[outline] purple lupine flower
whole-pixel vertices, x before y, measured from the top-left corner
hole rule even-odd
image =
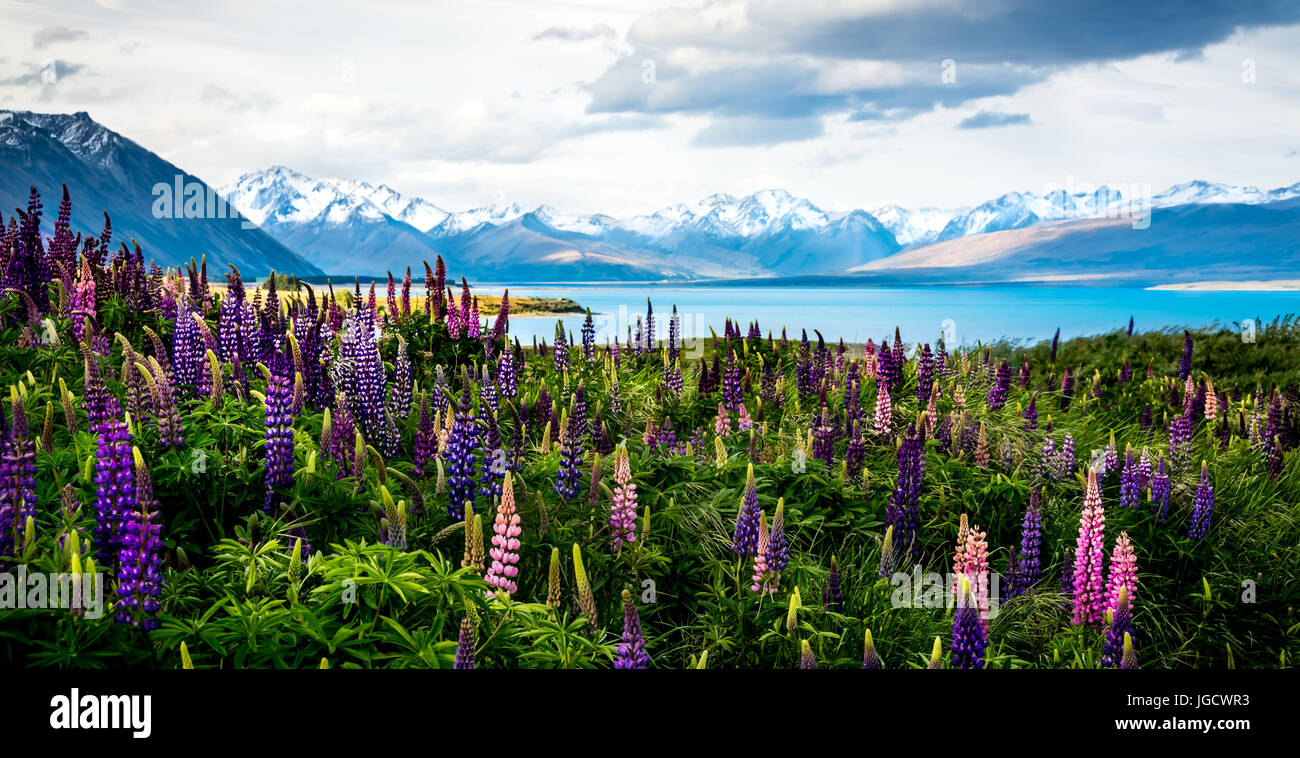
[[[453,670],[473,670],[476,665],[475,653],[474,626],[469,617],[463,617],[459,629],[457,645]]]
[[[918,402],[922,404],[928,403],[934,379],[935,368],[933,355],[930,346],[927,342],[921,350],[918,366],[917,381],[917,390]]]
[[[729,350],[725,371],[722,378],[722,385],[723,401],[728,411],[735,411],[743,400],[740,376],[740,370],[736,355],[734,350]]]
[[[1189,528],[1188,537],[1194,540],[1201,541],[1207,536],[1214,507],[1214,488],[1210,481],[1208,464],[1203,461],[1200,478],[1196,492],[1191,523]]]
[[[1136,508],[1141,488],[1140,484],[1139,465],[1135,461],[1131,447],[1126,452],[1126,461],[1121,473],[1120,492],[1120,506],[1127,508]]]
[[[21,544],[27,518],[36,516],[36,467],[34,446],[29,437],[29,427],[23,403],[15,392],[12,396],[13,422],[0,453],[0,555],[16,555]]]
[[[645,341],[644,351],[647,352],[655,350],[657,346],[657,337],[655,320],[654,318],[652,304],[649,298],[647,298],[647,312],[644,335]]]
[[[1030,501],[1022,521],[1021,541],[1015,555],[1007,591],[1008,599],[1026,593],[1037,584],[1041,577],[1041,554],[1042,515],[1039,504],[1041,496],[1041,488],[1035,487],[1030,493]]]
[[[815,656],[807,639],[801,640],[800,670],[815,670],[818,668]]]
[[[156,599],[161,587],[161,552],[163,545],[160,535],[158,504],[154,497],[150,476],[139,450],[135,448],[133,455],[136,496],[135,507],[126,513],[117,556],[118,602],[117,621],[132,624],[146,630],[156,629],[159,625],[154,616],[160,606]]]
[[[867,444],[862,434],[858,432],[857,422],[853,421],[850,425],[850,433],[845,456],[845,464],[850,479],[856,479],[860,476],[864,466]]]
[[[765,553],[766,570],[779,580],[779,576],[787,567],[789,560],[789,547],[784,528],[784,499],[780,498],[775,510],[766,548]]]
[[[465,504],[474,498],[474,490],[476,457],[475,450],[478,446],[478,429],[471,401],[471,385],[467,371],[462,370],[462,390],[448,441],[448,483],[449,499],[447,511],[452,521],[463,521]]]
[[[1106,635],[1100,665],[1104,667],[1114,667],[1120,663],[1124,652],[1124,638],[1132,634],[1132,602],[1127,596],[1127,590],[1121,587],[1119,596],[1122,600],[1118,602],[1112,612],[1110,625]]]
[[[1074,470],[1076,462],[1075,447],[1074,440],[1071,433],[1065,432],[1062,445],[1059,451],[1056,466],[1056,480],[1061,481],[1070,475]]]
[[[355,451],[356,431],[354,422],[349,410],[347,398],[340,393],[334,406],[331,421],[331,433],[326,453],[338,466],[337,478],[343,478],[351,473]]]
[[[1190,460],[1193,431],[1193,422],[1188,414],[1184,413],[1178,416],[1170,423],[1169,432],[1169,443],[1170,463],[1173,470],[1181,471],[1186,468]]]
[[[682,334],[681,329],[680,317],[677,312],[677,306],[673,305],[672,313],[669,320],[668,337],[668,362],[675,364],[680,356]],[[680,386],[676,391],[680,394]]]
[[[578,493],[583,455],[582,437],[585,430],[579,425],[576,412],[568,418],[564,439],[560,447],[560,459],[554,491],[562,497],[565,502],[572,500]]]
[[[826,585],[823,591],[823,607],[828,610],[842,614],[844,610],[839,568],[836,557],[832,556]]]
[[[1185,337],[1184,350],[1182,354],[1178,376],[1179,381],[1185,380],[1190,376],[1193,352],[1193,339],[1189,330],[1185,330]]]
[[[1132,380],[1133,373],[1132,366],[1126,353],[1123,358],[1123,362],[1117,379],[1121,382],[1128,382]]]
[[[1074,600],[1073,623],[1077,625],[1096,625],[1101,622],[1104,603],[1104,582],[1103,573],[1105,516],[1095,469],[1089,469],[1087,488],[1078,535],[1073,564],[1073,596]]]
[[[815,459],[824,461],[827,469],[831,468],[834,459],[833,450],[836,429],[832,423],[829,411],[824,402],[816,418],[816,422],[811,431],[813,438],[813,455]]]
[[[293,370],[292,363],[283,351],[277,350],[272,358],[270,379],[268,383],[264,407],[265,449],[266,466],[265,475],[266,490],[264,508],[267,513],[271,513],[276,488],[292,485],[293,471]]]
[[[1165,457],[1161,455],[1151,481],[1150,496],[1153,507],[1157,514],[1158,523],[1164,524],[1168,514],[1171,490],[1171,483],[1166,468]]]
[[[95,506],[96,514],[95,536],[97,557],[100,566],[115,568],[121,544],[122,531],[127,515],[137,508],[135,478],[132,451],[132,435],[121,415],[121,411],[114,398],[111,402],[111,418],[96,429],[99,436],[97,453],[95,459],[95,479],[97,490]]]
[[[989,408],[994,410],[1002,408],[1005,404],[1011,381],[1010,368],[1008,361],[1003,359],[999,365],[997,372],[996,379],[987,396]]]
[[[894,527],[894,555],[900,558],[913,559],[919,557],[919,497],[925,470],[925,451],[920,435],[910,423],[897,452],[898,476],[887,510],[886,525]]]
[[[581,329],[582,339],[582,354],[585,359],[590,360],[594,358],[595,354],[595,328],[592,313],[589,307],[586,312],[586,316]]]
[[[409,417],[413,394],[413,385],[412,366],[408,353],[406,341],[399,337],[396,357],[394,363],[394,377],[389,397],[390,401],[389,415],[395,422]]]
[[[882,661],[875,648],[870,629],[866,629],[865,634],[863,664],[862,668],[865,670],[878,670],[882,669]]]
[[[959,580],[959,602],[954,616],[953,637],[951,648],[951,663],[954,668],[963,669],[982,669],[985,664],[984,654],[987,646],[984,627],[977,601],[973,592],[970,578],[963,575]]]
[[[747,469],[746,482],[737,516],[733,537],[732,552],[739,556],[754,556],[757,552],[760,512],[752,463]]]
[[[645,646],[639,615],[630,592],[625,588],[622,592],[622,599],[624,611],[624,627],[622,635],[622,642],[618,645],[614,668],[619,669],[647,669],[650,662]]]
[[[569,370],[569,355],[565,332],[562,322],[557,321],[555,332],[555,342],[553,348],[553,363],[556,375],[562,375]]]
[[[182,392],[188,392],[194,388],[198,380],[204,355],[202,349],[202,337],[200,328],[193,318],[188,298],[179,298],[177,302],[177,315],[174,329],[171,364],[173,376]]]
[[[1033,431],[1037,429],[1038,415],[1036,407],[1036,392],[1031,397],[1023,415],[1026,421],[1026,430]]]
[[[1068,410],[1073,398],[1075,386],[1075,380],[1071,369],[1067,366],[1062,377],[1060,388],[1060,406],[1062,410]]]
[[[437,454],[437,431],[434,427],[433,420],[430,415],[428,397],[427,393],[422,393],[421,398],[417,431],[413,457],[414,466],[413,471],[415,476],[423,476],[425,467],[432,463]]]
[[[1058,351],[1060,334],[1059,326],[1055,332],[1051,345],[1049,361],[1052,365],[1056,363]]]

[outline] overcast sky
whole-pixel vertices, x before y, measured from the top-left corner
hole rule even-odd
[[[0,0],[0,108],[90,113],[92,117],[215,185],[278,163],[309,174],[381,182],[457,211],[502,198],[574,212],[630,215],[719,192],[741,195],[765,188],[785,188],[827,209],[973,204],[1015,189],[1039,192],[1062,186],[1151,184],[1155,190],[1194,178],[1272,188],[1300,181],[1300,1],[1193,3],[1156,0],[998,0],[966,4],[941,0],[725,0],[668,4],[646,0],[394,2],[166,0]]]

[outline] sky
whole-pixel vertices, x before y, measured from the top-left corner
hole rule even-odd
[[[826,209],[973,205],[1010,191],[1148,185],[1157,191],[1192,178],[1272,188],[1300,182],[1300,1],[1217,2],[1077,0],[718,0],[672,3],[629,0],[298,1],[0,0],[0,108],[89,115],[215,186],[277,164],[312,175],[381,182],[454,211],[502,201],[626,217],[721,192],[740,196],[771,187],[785,189]]]

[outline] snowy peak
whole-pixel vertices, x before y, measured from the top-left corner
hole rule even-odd
[[[375,186],[364,182],[334,178],[318,180],[283,166],[274,166],[267,170],[243,175],[235,183],[219,188],[220,192],[248,218],[258,224],[268,223],[308,224],[313,222],[340,225],[357,221],[373,223],[391,218],[408,224],[423,232],[443,221],[448,213],[419,198],[406,199],[386,185]]]

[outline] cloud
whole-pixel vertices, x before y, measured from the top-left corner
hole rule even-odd
[[[1286,153],[1284,157],[1290,158],[1300,156],[1300,151],[1293,149]]]
[[[232,113],[243,113],[251,111],[266,111],[277,103],[276,99],[265,93],[257,92],[244,96],[213,84],[206,84],[200,94],[200,102],[215,106]]]
[[[720,118],[742,116],[797,120],[842,112],[852,121],[904,121],[940,107],[953,108],[985,97],[1011,95],[1071,67],[1167,53],[1182,61],[1196,61],[1204,46],[1225,40],[1239,30],[1300,22],[1300,4],[1214,0],[1193,14],[1175,0],[1134,4],[1125,0],[1064,0],[1052,4],[1031,0],[1003,0],[974,7],[947,0],[717,0],[696,8],[670,8],[647,13],[633,22],[626,39],[633,49],[585,85],[591,113],[686,113]],[[775,138],[789,132],[786,126],[769,130]]]
[[[139,41],[134,41],[120,47],[120,52],[124,55],[131,55],[143,47],[143,43]]]
[[[975,114],[962,120],[957,127],[961,129],[976,129],[993,128],[1028,124],[1032,122],[1028,113],[1000,113],[985,111],[980,111]]]
[[[820,118],[761,118],[750,116],[716,119],[695,135],[692,144],[699,147],[730,147],[764,145],[809,140],[820,136],[825,132]]]
[[[39,29],[33,35],[32,47],[36,50],[40,50],[57,43],[81,40],[88,38],[87,32],[62,26],[52,26]]]
[[[533,35],[532,40],[554,40],[566,42],[579,42],[597,39],[614,39],[616,35],[614,28],[602,23],[598,23],[585,28],[573,27],[553,27],[545,29]]]
[[[50,87],[67,78],[84,70],[84,64],[71,63],[61,60],[53,60],[42,64],[26,63],[27,72],[14,77],[0,79],[0,86],[22,86],[39,85],[45,87]]]

